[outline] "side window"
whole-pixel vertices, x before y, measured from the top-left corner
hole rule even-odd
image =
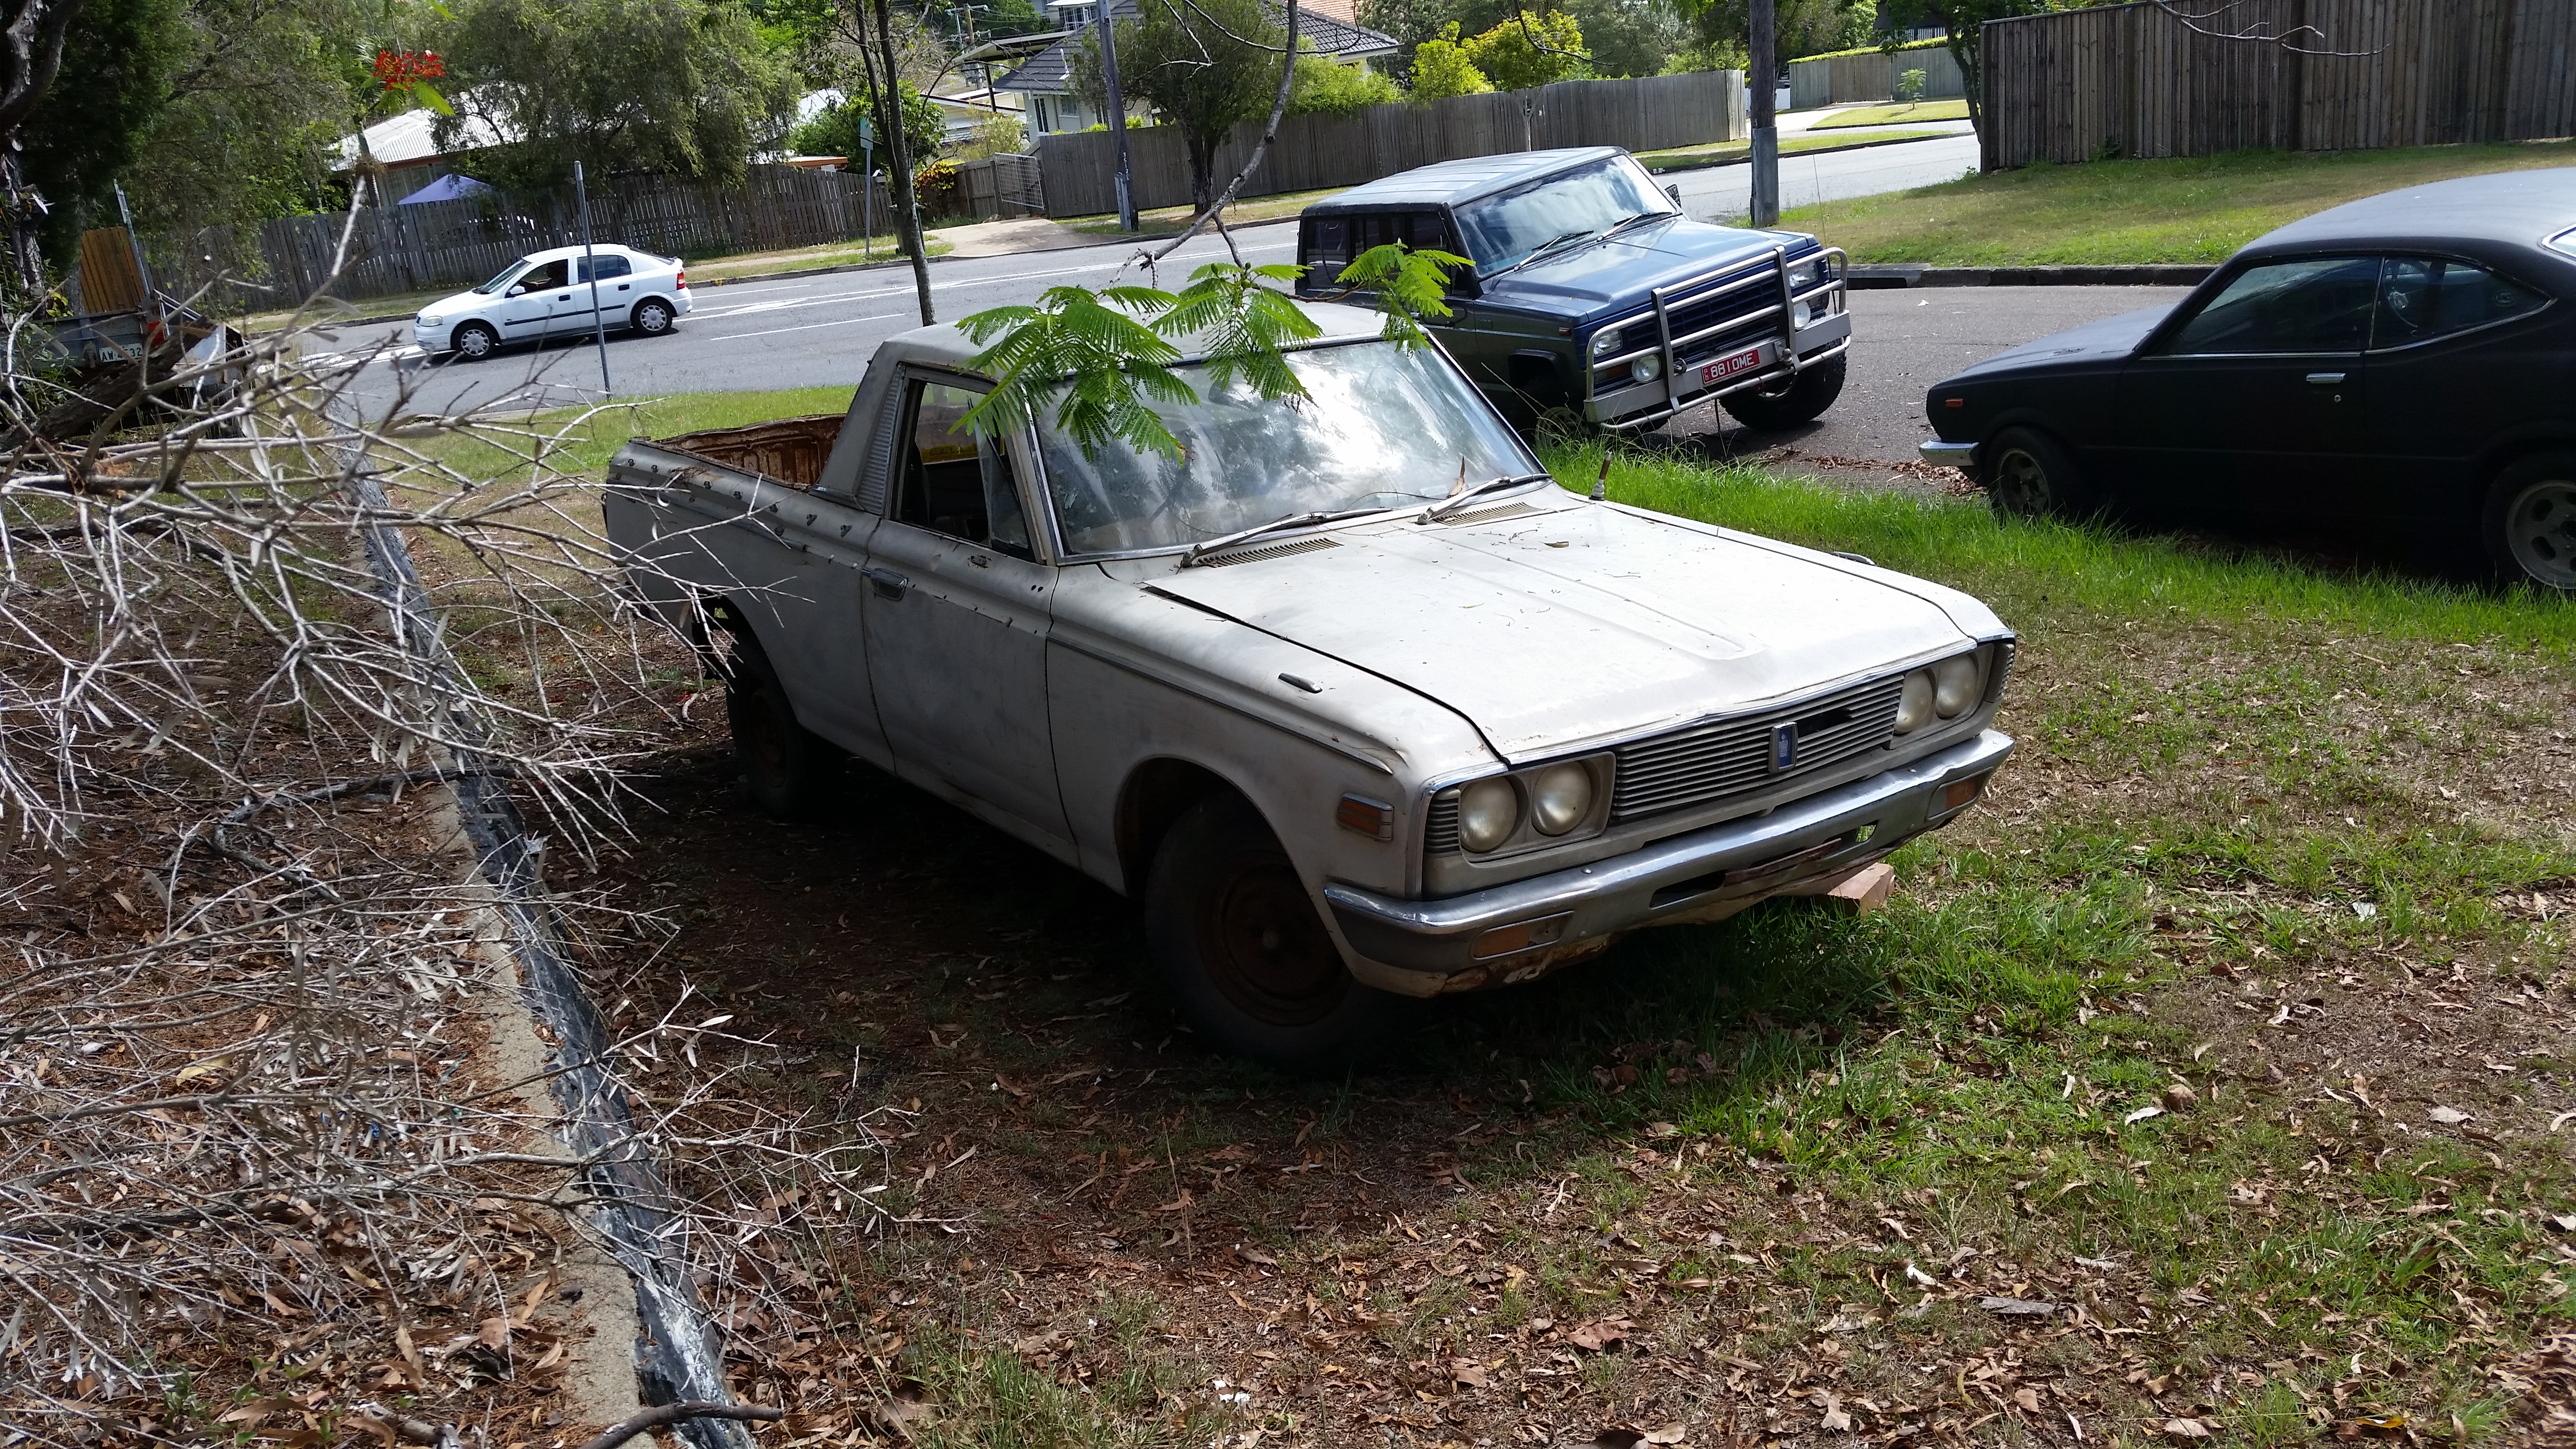
[[[1033,557],[1009,451],[1002,442],[960,428],[966,413],[982,396],[984,391],[941,382],[916,381],[909,384],[905,428],[901,439],[900,484],[892,516],[897,520],[1025,558]]]
[[[1321,216],[1305,221],[1301,261],[1308,268],[1300,283],[1305,291],[1323,291],[1337,288],[1339,275],[1354,254],[1351,247],[1351,219],[1343,216]]]
[[[2445,259],[2399,257],[2387,259],[2381,270],[2378,308],[2374,319],[2371,346],[2376,349],[2400,347],[2537,311],[2547,298],[2467,262]]]
[[[566,259],[558,259],[535,266],[520,279],[518,285],[531,293],[560,288],[568,285],[568,268]]]
[[[2163,348],[2169,354],[2359,353],[2369,341],[2381,261],[2373,256],[2290,260],[2258,265],[2240,274]]]
[[[630,258],[620,254],[601,254],[593,258],[579,259],[579,280],[585,283],[593,279],[595,262],[595,275],[598,280],[607,280],[631,275],[632,269]]]

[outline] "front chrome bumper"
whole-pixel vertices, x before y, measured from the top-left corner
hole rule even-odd
[[[1384,981],[1389,988],[1420,995],[1530,979],[1558,964],[1598,950],[1619,934],[1651,925],[1706,919],[1852,871],[1967,810],[2015,746],[2011,738],[1991,729],[1941,752],[1749,818],[1662,840],[1620,857],[1439,900],[1405,901],[1335,882],[1323,891],[1344,941],[1371,964],[1402,975],[1421,973],[1445,980]]]
[[[1972,462],[1976,444],[1972,442],[1956,442],[1935,437],[1921,441],[1918,445],[1918,453],[1922,460],[1930,464],[1967,469]]]
[[[1848,348],[1851,332],[1848,304],[1848,259],[1840,248],[1827,247],[1813,254],[1833,275],[1802,292],[1791,286],[1786,248],[1773,248],[1770,268],[1722,282],[1726,268],[1652,290],[1652,312],[1615,323],[1621,330],[1652,323],[1654,343],[1601,359],[1584,358],[1584,413],[1589,420],[1619,432],[1649,426],[1733,392],[1777,383]],[[1708,359],[1685,371],[1681,354],[1713,338],[1767,318],[1773,318],[1775,330],[1753,349],[1758,354],[1750,366],[1716,378],[1701,375],[1724,359]],[[1676,334],[1671,323],[1673,308],[1740,292],[1748,294],[1728,306],[1732,315],[1688,333]],[[1658,361],[1654,380],[1605,389],[1600,376],[1649,355]],[[1796,304],[1803,302],[1811,309],[1806,327],[1794,325]]]

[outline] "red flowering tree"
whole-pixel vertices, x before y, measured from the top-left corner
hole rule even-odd
[[[442,116],[454,115],[451,107],[431,81],[446,76],[444,62],[436,52],[380,49],[373,60],[373,75],[381,86],[380,105],[390,112],[420,107]]]

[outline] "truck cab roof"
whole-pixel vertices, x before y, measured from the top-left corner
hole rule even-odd
[[[1474,200],[1556,172],[1625,153],[1615,146],[1554,149],[1463,158],[1435,163],[1369,182],[1307,207],[1306,216],[1411,205],[1454,205]]]

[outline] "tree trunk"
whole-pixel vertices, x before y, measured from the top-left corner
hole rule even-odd
[[[936,324],[925,246],[919,223],[913,165],[903,127],[903,116],[895,54],[890,38],[890,0],[875,0],[875,25],[879,76],[874,86],[879,131],[888,152],[893,182],[893,199],[898,239],[911,259],[921,320],[924,326]]]
[[[1193,213],[1206,212],[1213,199],[1213,164],[1218,142],[1215,138],[1192,135],[1188,141],[1189,175]]]
[[[41,223],[47,209],[42,196],[25,181],[21,133],[56,74],[70,23],[82,7],[83,0],[9,0],[0,6],[0,218],[5,218],[8,274],[0,285],[31,301],[44,295],[46,279],[41,254]]]

